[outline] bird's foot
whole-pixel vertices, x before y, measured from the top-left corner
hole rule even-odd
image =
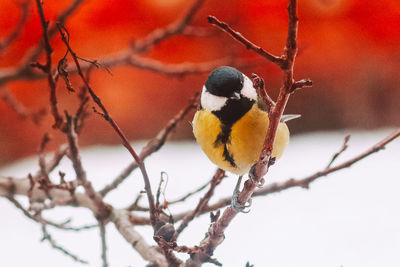
[[[239,176],[239,178],[234,190],[233,195],[231,201],[231,205],[233,209],[237,212],[246,213],[250,212],[250,210],[249,208],[251,207],[252,199],[249,199],[245,204],[239,203],[238,198],[240,191],[240,186],[242,178],[242,176]]]

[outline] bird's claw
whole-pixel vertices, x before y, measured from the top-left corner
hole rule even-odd
[[[250,212],[251,202],[252,204],[252,199],[250,199],[245,203],[247,204],[242,204],[238,202],[237,195],[235,197],[235,194],[232,198],[231,203],[232,208],[237,212],[245,213],[249,213]]]
[[[240,176],[234,190],[233,195],[231,201],[231,205],[233,209],[237,212],[246,213],[250,212],[250,210],[249,208],[251,207],[252,199],[249,199],[245,204],[239,203],[238,198],[238,196],[240,192],[240,186],[242,178],[242,176]]]

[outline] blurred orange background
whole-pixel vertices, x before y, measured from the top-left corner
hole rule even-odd
[[[312,78],[314,86],[297,93],[290,100],[286,113],[302,114],[302,118],[290,124],[292,133],[343,128],[358,128],[367,129],[400,124],[399,90],[400,80],[400,6],[397,0],[365,1],[351,0],[298,0],[299,36],[298,41],[299,51],[295,67],[295,79]],[[258,1],[206,1],[195,17],[192,25],[212,30],[213,34],[206,36],[175,36],[156,46],[143,56],[172,64],[186,62],[206,62],[233,55],[238,59],[255,60],[253,65],[240,69],[246,74],[256,73],[264,78],[271,96],[276,97],[282,77],[279,68],[261,59],[225,34],[219,32],[206,22],[209,14],[229,23],[249,39],[276,55],[281,53],[285,42],[287,27],[286,1],[280,0]],[[96,70],[91,76],[91,85],[130,140],[152,138],[173,115],[183,108],[195,91],[200,90],[208,74],[195,74],[182,77],[169,76],[129,67],[114,67],[110,76],[105,70]],[[157,28],[161,28],[181,17],[194,1],[174,0],[99,1],[89,0],[83,3],[66,24],[71,37],[70,43],[79,56],[88,59],[99,59],[130,47],[133,41],[142,38]],[[43,134],[47,132],[55,137],[49,149],[66,140],[52,128],[52,118],[48,114],[39,126],[28,120],[21,120],[0,98],[0,165],[37,152]],[[28,50],[41,39],[41,29],[36,7],[33,1],[30,6],[31,14],[21,36],[6,51],[0,51],[0,72],[18,64]],[[14,81],[7,84],[9,91],[26,106],[34,111],[48,106],[49,91],[47,81],[43,79],[36,81]],[[88,119],[80,140],[81,145],[104,143],[119,143],[118,137],[100,116],[92,115]],[[21,12],[15,1],[0,0],[0,41],[12,31],[20,17]],[[78,104],[75,94],[67,92],[63,83],[59,81],[57,90],[60,110],[75,110]],[[52,24],[56,17],[71,1],[44,1],[45,16]],[[51,42],[54,49],[53,60],[54,65],[61,59],[66,50],[58,34]],[[192,138],[189,115],[175,133],[174,138]],[[80,80],[73,76],[72,82],[75,87],[81,86]],[[44,63],[44,56],[39,61]]]

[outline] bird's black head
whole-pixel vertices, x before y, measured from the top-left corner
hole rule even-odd
[[[227,66],[223,66],[214,70],[209,76],[205,84],[206,90],[210,93],[217,96],[227,97],[231,97],[235,93],[240,93],[243,87],[244,79],[244,75],[239,71],[234,68]]]
[[[201,107],[206,110],[211,112],[219,118],[224,125],[232,125],[249,111],[258,98],[256,90],[254,89],[252,81],[242,73],[234,68],[227,66],[222,66],[213,71],[208,78],[203,89],[201,99]]]

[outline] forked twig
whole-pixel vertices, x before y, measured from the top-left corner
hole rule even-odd
[[[53,248],[61,252],[67,256],[71,258],[75,261],[84,264],[89,264],[89,262],[85,260],[82,259],[74,254],[73,254],[58,244],[56,242],[48,232],[45,224],[42,224],[42,230],[43,236],[41,240],[42,242],[46,240],[48,241]]]
[[[38,11],[42,28],[42,34],[44,47],[46,54],[46,63],[43,65],[37,63],[37,66],[41,68],[47,75],[47,78],[50,89],[50,94],[51,112],[54,118],[54,123],[53,127],[57,129],[61,127],[63,120],[57,106],[56,87],[56,83],[53,76],[52,69],[52,60],[51,56],[53,52],[50,43],[50,39],[48,31],[48,22],[45,18],[43,8],[43,4],[40,0],[36,0],[37,11]]]
[[[344,138],[344,142],[341,148],[338,152],[333,155],[330,161],[326,167],[326,169],[329,169],[331,166],[335,161],[348,147],[348,144],[347,146],[349,139],[350,141],[350,135],[348,135]]]

